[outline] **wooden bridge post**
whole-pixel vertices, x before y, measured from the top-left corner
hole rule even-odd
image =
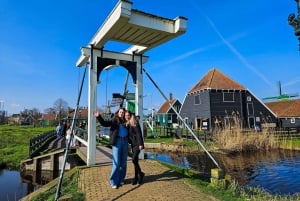
[[[216,187],[220,187],[224,189],[226,189],[228,186],[228,180],[225,179],[225,175],[223,170],[218,168],[213,168],[215,169],[211,169],[211,175],[210,182],[211,180],[211,185]]]
[[[54,165],[55,161],[55,156],[56,158],[55,154],[51,155],[50,156],[50,162],[49,169],[50,171],[54,171],[54,169],[55,163]]]
[[[37,167],[38,161],[37,160],[39,159],[35,158],[33,160],[33,171],[37,171]]]

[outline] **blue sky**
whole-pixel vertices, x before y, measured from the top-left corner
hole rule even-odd
[[[133,0],[133,8],[156,15],[173,19],[179,15],[188,18],[186,33],[145,53],[150,58],[144,67],[167,97],[172,92],[174,97],[183,102],[186,94],[210,69],[216,68],[247,88],[259,98],[279,95],[278,80],[282,82],[282,93],[300,93],[300,53],[298,49],[298,41],[291,26],[287,24],[287,18],[290,13],[297,13],[297,7],[295,1],[291,0],[240,1],[232,0],[221,1],[187,0],[183,1],[175,0],[152,1],[146,0]],[[62,1],[54,0],[32,0],[28,1],[0,0],[0,73],[0,100],[3,104],[0,109],[5,109],[9,114],[18,113],[25,109],[37,108],[42,112],[47,108],[52,107],[57,98],[62,98],[72,107],[76,107],[78,92],[84,69],[76,67],[76,62],[80,55],[80,46],[86,46],[117,2],[117,0],[66,0]],[[124,68],[119,67],[102,73],[100,78],[101,82],[98,86],[98,107],[103,107],[110,98],[112,93],[122,93],[126,73]],[[165,100],[145,75],[144,75],[144,104],[147,109],[151,107],[158,108]],[[80,106],[87,106],[87,76],[81,97]],[[105,50],[122,51],[120,46],[113,43],[105,45]],[[135,92],[130,78],[128,87],[131,92]]]

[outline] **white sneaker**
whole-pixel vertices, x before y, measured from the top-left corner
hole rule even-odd
[[[115,185],[111,186],[113,189],[117,189],[117,187],[118,186]]]

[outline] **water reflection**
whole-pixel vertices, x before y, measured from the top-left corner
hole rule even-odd
[[[300,193],[300,151],[278,150],[274,150],[269,152],[241,153],[227,155],[219,153],[214,153],[212,154],[223,170],[242,185],[254,186],[263,188],[273,194],[291,194]],[[181,167],[194,169],[205,175],[209,175],[211,168],[215,168],[215,166],[209,157],[204,153],[190,154],[180,154],[168,152],[157,152],[154,150],[146,150],[146,157],[174,164]]]
[[[4,170],[0,170],[0,199],[1,201],[8,200],[6,201],[13,200],[18,200],[27,195],[33,192],[42,186],[46,184],[59,176],[59,172],[57,171],[27,171],[20,173],[19,171],[15,170],[10,170],[2,169]]]
[[[21,172],[14,170],[8,170],[4,169],[0,171],[0,201],[5,200],[18,200],[23,197],[33,192],[42,186],[48,183],[59,176],[60,171],[44,171],[46,170],[38,171],[31,171],[25,170]],[[72,167],[76,166],[80,166],[85,163],[80,159],[78,155],[69,155],[68,161]],[[58,170],[58,164],[56,164],[57,168]]]
[[[26,184],[22,183],[21,180],[20,173],[17,171],[11,170],[7,170],[3,169],[5,170],[0,170],[0,199],[1,201],[10,200],[18,200],[27,194],[26,189]]]
[[[22,183],[23,182],[28,184],[27,190],[27,194],[29,194],[33,192],[42,186],[48,183],[59,176],[59,171],[47,171],[43,170],[45,171],[25,171],[21,172]]]

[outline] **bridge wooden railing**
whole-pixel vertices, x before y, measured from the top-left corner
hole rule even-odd
[[[38,155],[39,152],[51,141],[56,138],[56,131],[54,130],[52,131],[46,132],[30,139],[29,146],[29,156],[32,157]]]

